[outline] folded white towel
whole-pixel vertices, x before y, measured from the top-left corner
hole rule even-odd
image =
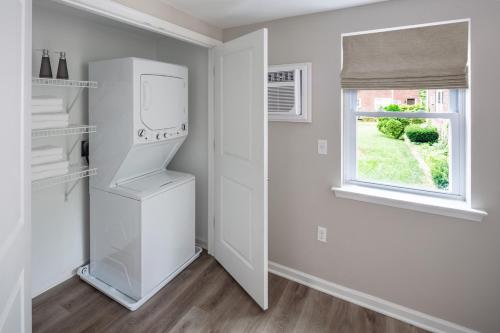
[[[38,180],[46,178],[58,176],[67,174],[68,173],[68,169],[67,168],[63,168],[61,169],[57,169],[45,171],[40,172],[32,173],[32,180]]]
[[[32,122],[32,129],[41,129],[60,128],[64,128],[69,126],[69,122],[67,121],[38,121],[36,122]]]
[[[41,164],[37,165],[33,165],[31,169],[32,170],[32,174],[34,173],[38,173],[52,170],[67,169],[69,168],[69,162],[66,160],[60,160],[60,161],[48,163]]]
[[[63,100],[61,97],[53,96],[34,96],[36,97],[32,97],[32,106],[63,106]]]
[[[39,106],[32,106],[32,114],[49,113],[59,113],[64,111],[64,109],[63,105],[52,106],[50,105],[43,105]]]
[[[33,147],[32,150],[31,154],[32,158],[37,157],[52,155],[60,155],[62,160],[63,152],[63,148],[59,146],[48,145],[44,145],[44,146]]]
[[[63,156],[61,155],[46,155],[48,156],[44,156],[32,157],[31,162],[31,166],[36,165],[59,161],[63,159]]]
[[[69,113],[60,112],[58,113],[45,113],[33,114],[32,116],[32,120],[33,122],[52,121],[69,121]]]

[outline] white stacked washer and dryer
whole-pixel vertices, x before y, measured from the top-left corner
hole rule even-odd
[[[89,124],[97,126],[97,133],[90,137],[90,166],[98,169],[98,174],[90,180],[90,264],[80,268],[78,272],[81,278],[131,310],[135,310],[151,297],[199,255],[201,249],[195,246],[195,177],[188,174],[167,170],[168,165],[188,135],[188,69],[182,66],[135,58],[122,58],[89,63],[89,79],[99,83],[99,88],[91,91],[89,97]]]

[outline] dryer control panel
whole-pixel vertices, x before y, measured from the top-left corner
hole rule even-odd
[[[158,142],[173,139],[184,136],[188,134],[188,125],[183,123],[179,128],[168,129],[164,130],[151,130],[147,128],[141,128],[137,130],[134,141],[137,143],[145,143]]]

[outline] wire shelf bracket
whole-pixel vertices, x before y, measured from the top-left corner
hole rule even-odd
[[[78,90],[77,94],[76,94],[71,102],[68,106],[66,110],[66,111],[69,115],[71,112],[71,111],[76,103],[76,102],[82,94],[82,93],[84,89],[83,87],[80,87]]]

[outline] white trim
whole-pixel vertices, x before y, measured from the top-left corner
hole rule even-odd
[[[131,25],[137,27],[198,45],[206,47],[211,47],[223,44],[222,42],[216,39],[188,29],[172,23],[112,1],[94,0],[52,0],[60,3],[89,12]]]
[[[471,97],[471,93],[473,89],[472,84],[472,77],[473,69],[471,65],[471,54],[472,50],[471,43],[471,32],[472,26],[471,21],[469,18],[468,41],[468,77],[469,87],[466,91],[464,99],[465,109],[465,134],[464,143],[466,147],[465,156],[466,163],[464,173],[465,177],[464,188],[465,197],[468,202],[471,202],[471,190],[472,186],[471,179],[471,135],[471,114],[472,110]]]
[[[461,19],[442,21],[434,22],[419,24],[403,26],[385,28],[377,29],[362,31],[346,33],[341,33],[341,37],[353,36],[367,34],[378,33],[392,31],[426,27],[441,25],[457,23],[466,22],[471,22],[470,18],[464,18],[466,19]]]
[[[271,261],[269,261],[269,272],[282,277],[352,303],[391,317],[432,332],[445,333],[478,333],[476,331],[442,319],[390,302],[380,298],[334,283],[300,271],[285,266]]]
[[[365,187],[366,186],[347,185],[342,187],[332,187],[332,191],[335,193],[336,197],[361,201],[371,203],[406,209],[439,215],[480,222],[484,217],[488,215],[485,211],[474,209],[465,201],[439,198],[416,194]]]
[[[215,70],[214,55],[215,49],[211,48],[208,52],[208,130],[208,218],[208,242],[207,246],[209,255],[215,255],[214,240],[214,232],[215,214],[214,199],[215,195],[214,178],[214,164],[215,144],[214,121],[214,80]]]
[[[436,119],[455,119],[460,117],[460,113],[450,112],[437,113],[435,112],[399,112],[379,111],[375,111],[371,112],[367,111],[354,111],[353,114],[354,116],[369,117],[392,118],[405,118],[412,119],[417,118]],[[449,93],[452,94],[452,92]]]

